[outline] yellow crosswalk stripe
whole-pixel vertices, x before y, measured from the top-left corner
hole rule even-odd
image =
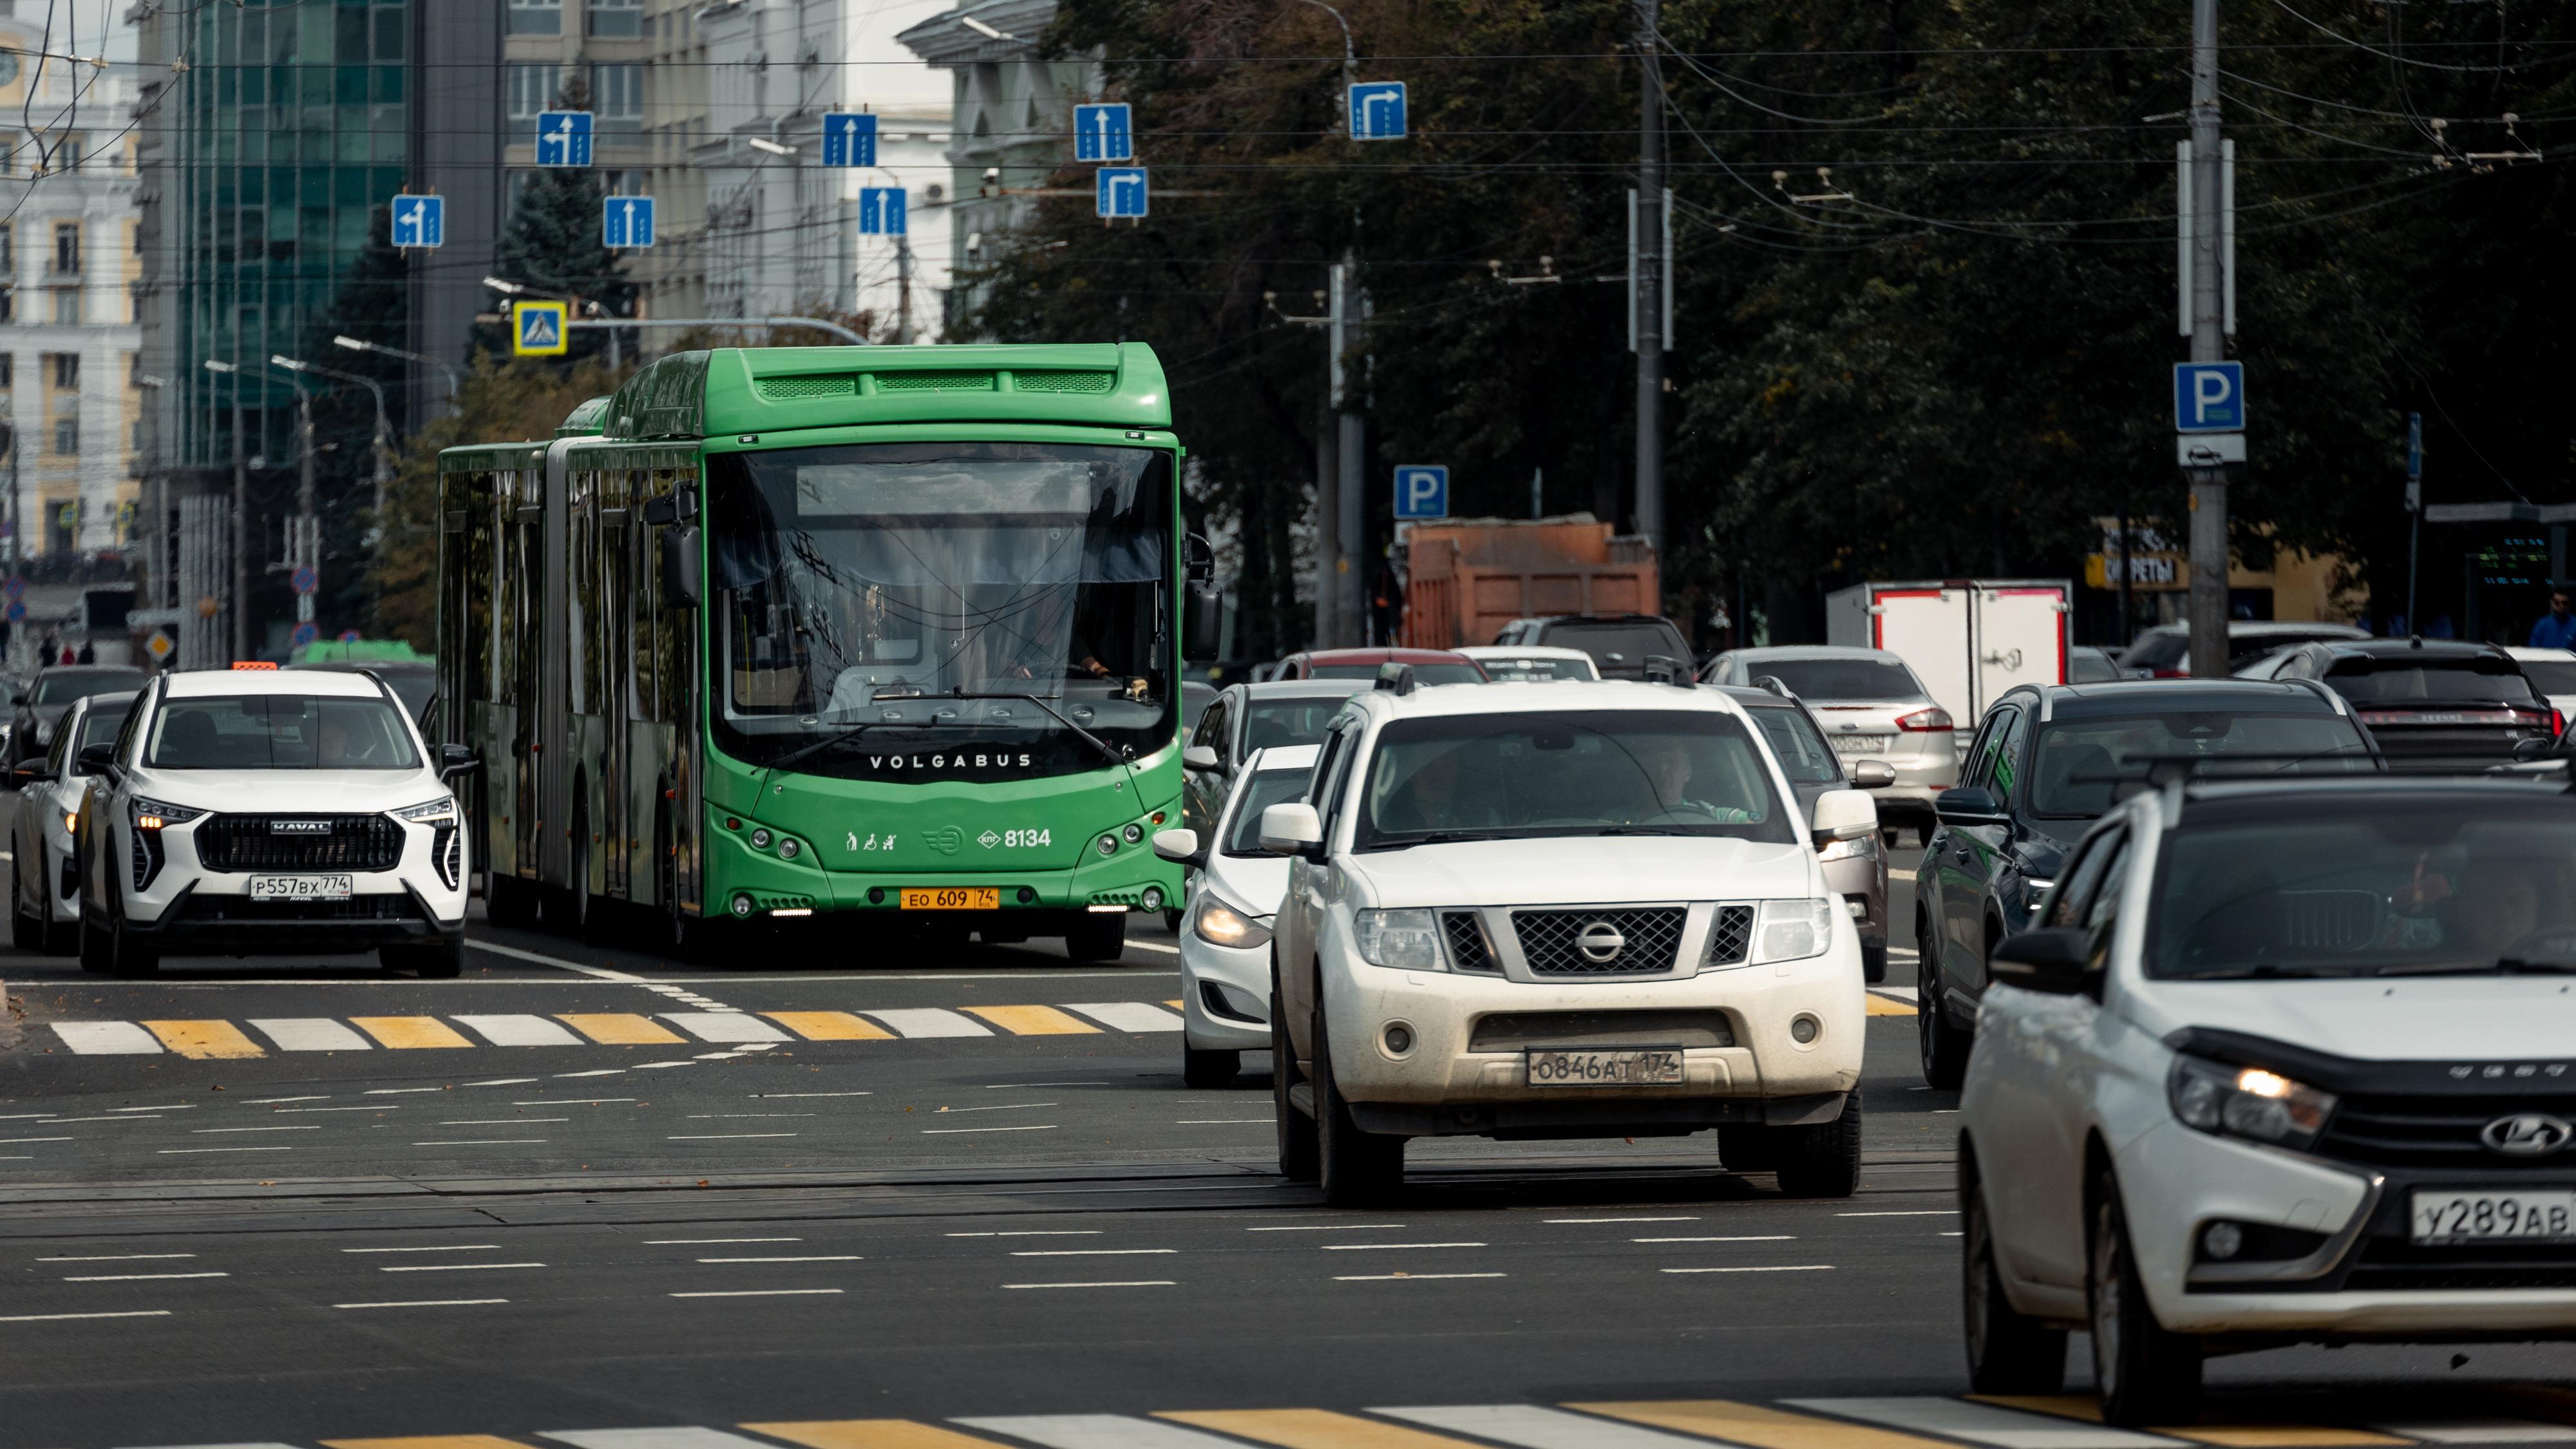
[[[2416,1441],[2392,1435],[2351,1428],[2284,1422],[2147,1428],[2144,1432],[2235,1449],[2367,1449],[2371,1446],[2406,1446]],[[1967,1395],[1971,1401],[2095,1423],[2103,1422],[2098,1398],[2087,1395],[2014,1396],[2008,1395]]]
[[[1725,1440],[1762,1449],[1952,1449],[1942,1441],[1861,1425],[1726,1400],[1685,1400],[1679,1401],[1571,1403],[1565,1407],[1641,1424]]]
[[[1179,999],[1172,999],[1163,1003],[1168,1007],[1176,1011],[1183,1009],[1185,1004],[1183,1000]]]
[[[1872,993],[1865,996],[1865,1014],[1869,1016],[1914,1016],[1918,1014],[1918,1007]]]
[[[1024,1035],[1096,1034],[1101,1029],[1053,1007],[1040,1005],[1024,1006],[968,1006],[960,1008],[963,1012],[983,1019],[1008,1032]]]
[[[685,1039],[643,1015],[620,1013],[558,1013],[556,1017],[597,1043],[619,1045],[665,1045],[682,1043]]]
[[[940,1427],[896,1419],[747,1423],[738,1427],[813,1449],[999,1449],[995,1441]]]
[[[853,1013],[839,1011],[772,1011],[761,1014],[809,1040],[862,1040],[895,1039],[895,1034]]]
[[[320,1440],[327,1449],[529,1449],[520,1442],[482,1434]]]
[[[387,1049],[471,1048],[474,1043],[433,1016],[361,1016],[350,1018],[351,1023],[374,1038]]]
[[[1240,1411],[1164,1411],[1153,1416],[1289,1449],[1474,1449],[1466,1440],[1322,1409],[1285,1409]]]
[[[147,1020],[140,1023],[173,1052],[190,1058],[209,1059],[259,1058],[266,1056],[266,1051],[228,1020]]]

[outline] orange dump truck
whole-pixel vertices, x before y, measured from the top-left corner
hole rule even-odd
[[[1401,642],[1409,647],[1444,648],[1490,643],[1503,626],[1518,618],[1567,614],[1659,614],[1659,575],[1652,549],[1642,537],[1615,535],[1612,526],[1583,513],[1539,520],[1465,519],[1407,525],[1408,568]]]

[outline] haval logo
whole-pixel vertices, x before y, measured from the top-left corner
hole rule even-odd
[[[2535,1113],[2524,1113],[2497,1119],[2486,1126],[2479,1136],[2486,1146],[2499,1153],[2521,1157],[2545,1156],[2559,1151],[2567,1145],[2575,1129],[2559,1118]]]
[[[1610,963],[1620,955],[1626,943],[1623,935],[1609,921],[1601,920],[1586,924],[1578,934],[1575,943],[1578,950],[1586,959],[1597,964]]]
[[[333,828],[333,822],[326,819],[272,819],[270,823],[270,833],[284,835],[307,835],[330,834]]]

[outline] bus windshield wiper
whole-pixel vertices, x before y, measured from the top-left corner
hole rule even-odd
[[[2385,977],[2484,974],[2513,975],[2576,975],[2576,962],[2539,961],[2505,956],[2490,962],[2470,961],[2384,967],[2374,974]]]
[[[855,740],[870,730],[882,728],[912,727],[923,722],[893,721],[868,721],[797,748],[763,766],[768,771],[780,770],[815,754]]]
[[[1096,749],[1114,765],[1127,765],[1132,757],[1132,750],[1123,752],[1059,712],[1044,696],[1023,692],[969,692],[959,688],[948,693],[945,697],[962,700],[1001,700],[1024,701],[1036,705],[1071,732]]]

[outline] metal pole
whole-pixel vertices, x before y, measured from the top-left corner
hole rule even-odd
[[[1664,123],[1657,38],[1658,0],[1639,0],[1637,45],[1640,68],[1639,149],[1636,230],[1636,467],[1635,528],[1659,558],[1663,526],[1661,408],[1663,380],[1665,259],[1662,255],[1664,189]]]
[[[1339,508],[1333,396],[1329,387],[1319,398],[1316,438],[1316,477],[1313,602],[1313,648],[1332,647],[1336,596],[1332,583],[1332,562],[1338,551]]]
[[[2130,642],[2133,616],[2133,576],[2131,522],[2127,499],[2124,492],[2120,505],[2117,521],[2119,532],[2119,557],[2118,602],[2120,616],[2114,635],[2115,641],[2124,647]]]
[[[238,371],[232,376],[234,425],[233,430],[232,570],[231,606],[232,659],[250,659],[248,614],[247,505],[246,419],[241,396],[242,379]]]
[[[1361,558],[1366,529],[1365,419],[1361,411],[1362,401],[1350,363],[1350,353],[1357,347],[1357,271],[1354,251],[1346,249],[1344,260],[1334,267],[1331,286],[1334,395],[1337,411],[1337,536],[1332,578],[1336,614],[1334,643],[1349,646],[1364,643],[1366,616],[1364,592],[1366,583]]]
[[[2217,0],[2193,0],[2193,30],[2191,134],[2192,362],[2216,362],[2225,359],[2224,292],[2229,283],[2220,241],[2222,210],[2218,75]],[[2193,677],[2214,678],[2227,675],[2229,598],[2228,491],[2224,466],[2188,468],[2190,524],[2189,660]]]
[[[909,345],[914,341],[912,314],[912,286],[914,261],[907,234],[897,234],[898,286],[898,314],[896,338],[897,345]]]

